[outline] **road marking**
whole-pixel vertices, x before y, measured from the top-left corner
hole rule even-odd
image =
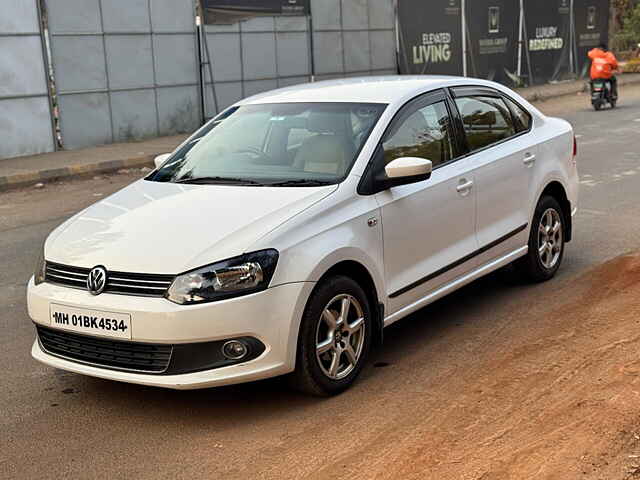
[[[581,138],[584,136],[581,134],[576,134],[575,137],[577,139]]]

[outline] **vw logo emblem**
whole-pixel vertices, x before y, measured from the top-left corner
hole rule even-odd
[[[95,266],[89,273],[87,280],[87,288],[90,293],[94,295],[97,295],[103,292],[107,282],[107,272],[105,268],[101,266]]]

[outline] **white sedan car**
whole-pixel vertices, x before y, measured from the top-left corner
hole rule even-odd
[[[578,193],[574,135],[567,121],[547,117],[509,88],[487,81],[452,77],[406,76],[361,78],[306,84],[265,93],[238,102],[201,128],[171,154],[157,158],[153,173],[70,218],[48,236],[36,271],[28,286],[28,308],[38,334],[31,353],[35,359],[60,369],[113,380],[180,389],[210,387],[287,374],[298,388],[320,396],[338,393],[353,383],[365,364],[369,352],[381,343],[383,328],[481,276],[509,264],[532,281],[550,280],[558,269],[571,234]]]

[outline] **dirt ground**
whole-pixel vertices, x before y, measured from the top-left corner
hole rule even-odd
[[[618,257],[560,287],[548,302],[561,305],[545,311],[545,305],[529,305],[530,327],[528,331],[510,331],[508,325],[499,335],[510,340],[508,344],[496,344],[497,349],[478,358],[478,363],[468,365],[465,373],[454,378],[443,378],[438,390],[438,398],[430,398],[419,416],[401,416],[392,430],[379,431],[379,442],[362,449],[355,447],[352,456],[318,473],[315,478],[347,477],[357,479],[478,479],[625,479],[640,478],[640,292],[640,254]],[[417,392],[407,403],[424,400],[424,392]]]

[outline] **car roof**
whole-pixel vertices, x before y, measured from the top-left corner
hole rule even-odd
[[[467,77],[435,75],[389,75],[345,78],[301,84],[261,93],[238,101],[234,106],[254,104],[309,102],[342,102],[387,104],[391,106],[391,111],[395,111],[411,99],[424,93],[441,88],[460,86],[484,86],[500,91],[515,100],[540,121],[544,122],[546,118],[544,114],[515,91],[503,85],[492,81]]]
[[[257,94],[240,101],[237,105],[273,103],[306,102],[343,102],[366,103],[379,103],[392,104],[430,90],[446,87],[462,85],[483,85],[495,88],[501,88],[497,84],[484,80],[450,76],[418,75],[414,76],[402,75],[380,76],[355,77],[301,84]]]

